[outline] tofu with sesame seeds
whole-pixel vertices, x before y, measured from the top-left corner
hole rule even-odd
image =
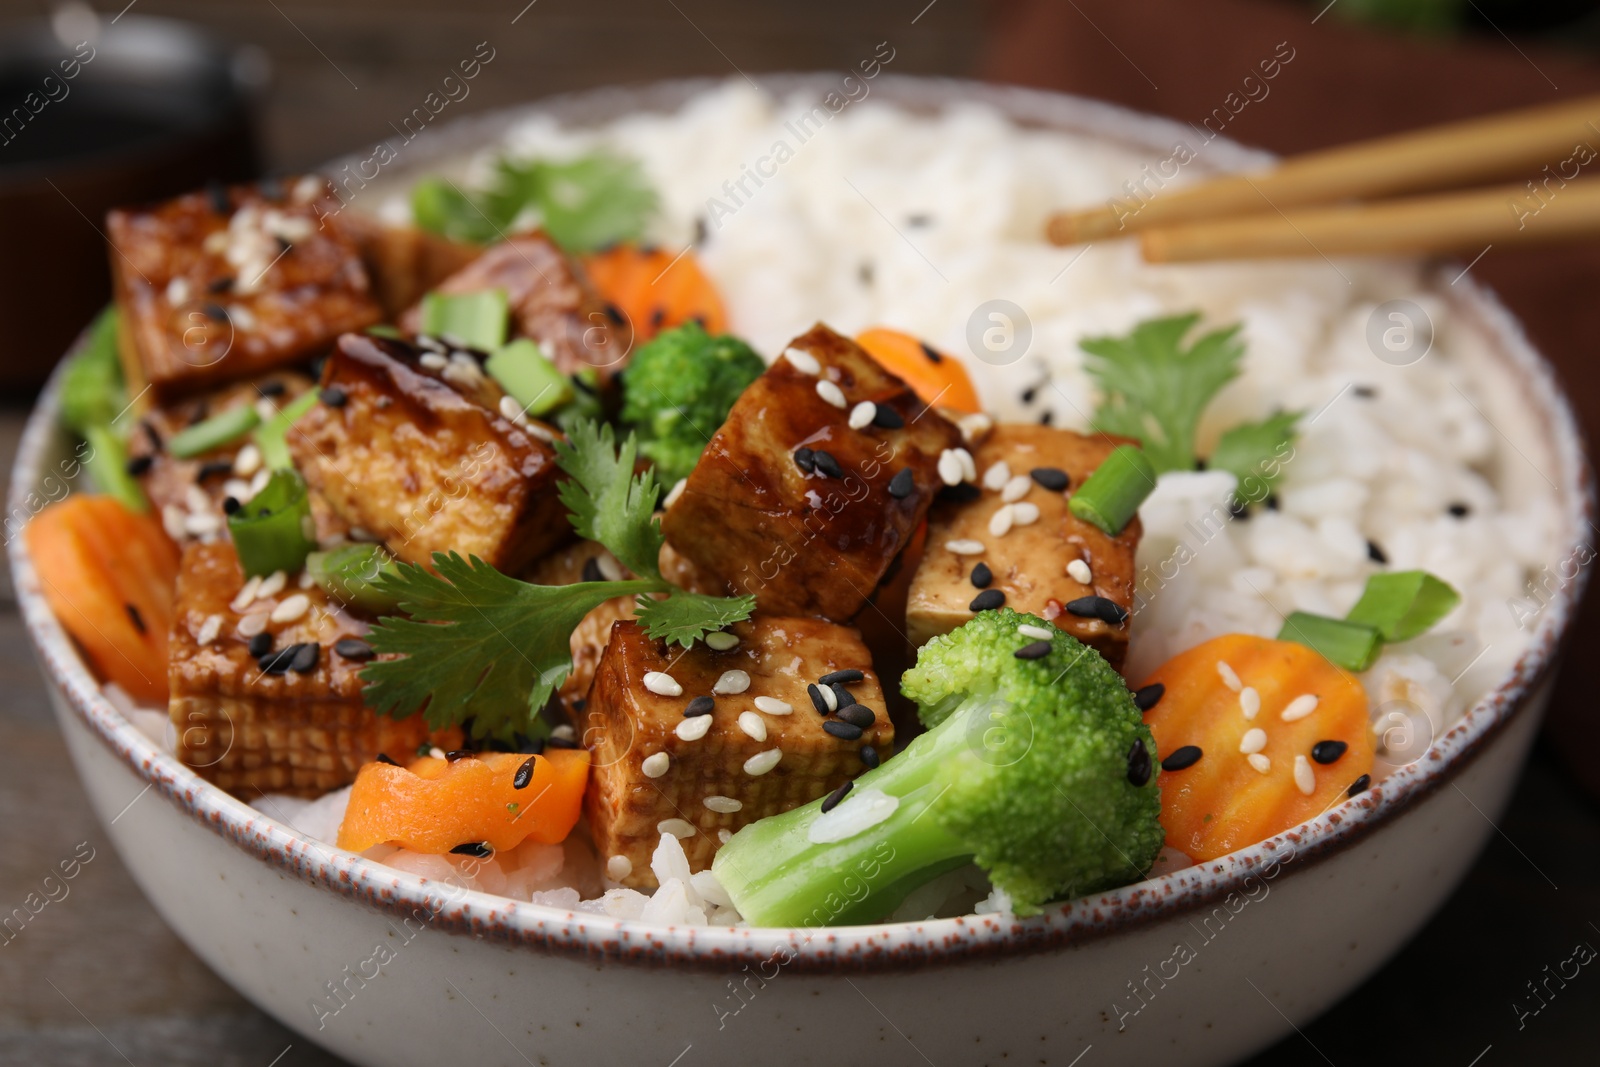
[[[410,225],[394,225],[372,215],[350,209],[326,217],[326,223],[345,235],[357,248],[366,267],[375,293],[389,318],[397,316],[419,301],[421,297],[478,257],[483,251],[481,246],[453,240]]]
[[[907,543],[942,484],[939,461],[962,446],[958,428],[921,402],[906,384],[882,368],[859,345],[820,324],[790,343],[788,352],[743,392],[663,519],[662,532],[676,553],[721,579],[725,593],[754,595],[761,612],[849,620],[858,612]],[[874,403],[876,421],[856,430],[849,426],[850,411],[864,400]]]
[[[665,823],[677,832],[693,871],[707,869],[721,843],[721,834],[824,796],[893,752],[894,729],[885,713],[882,690],[867,651],[856,630],[813,618],[757,616],[729,628],[739,643],[719,652],[698,641],[689,651],[650,639],[636,620],[615,622],[578,728],[593,757],[585,809],[599,855],[628,857],[632,866],[624,883],[639,888],[655,888],[649,862]],[[822,677],[840,671],[859,672],[860,679],[841,683],[839,691],[874,713],[864,730],[818,711],[807,691]],[[709,704],[709,714],[685,715]]]
[[[147,207],[111,210],[106,219],[110,258],[120,319],[122,358],[131,396],[149,386],[160,399],[246,378],[308,359],[324,351],[339,334],[376,324],[383,316],[354,243],[319,220],[339,203],[323,184],[285,181],[266,186],[246,185],[192,193]]]
[[[283,792],[312,797],[351,783],[360,767],[381,753],[404,760],[431,737],[421,715],[399,720],[377,715],[363,705],[358,674],[365,661],[342,657],[333,647],[342,640],[365,638],[367,624],[314,588],[304,589],[282,579],[253,585],[269,595],[244,597],[249,588],[230,542],[187,545],[182,555],[176,589],[169,664],[170,712],[178,758],[206,780],[250,800],[264,792]],[[261,648],[270,640],[270,652],[252,654],[252,639]]]
[[[320,401],[295,422],[286,436],[290,454],[311,488],[321,494],[344,520],[383,541],[400,560],[427,565],[435,552],[457,551],[464,557],[476,556],[503,572],[514,572],[571,537],[571,527],[558,494],[560,472],[552,445],[557,433],[543,423],[502,413],[500,387],[482,372],[475,358],[459,353],[445,359],[398,341],[358,333],[342,336],[324,366]]]
[[[1049,620],[1058,628],[1095,648],[1114,666],[1120,666],[1127,647],[1131,615],[1118,624],[1072,612],[1067,606],[1088,597],[1101,597],[1127,613],[1133,612],[1135,556],[1142,529],[1137,517],[1115,538],[1070,514],[1067,504],[1072,488],[1080,485],[1122,439],[1030,424],[1000,424],[977,449],[974,457],[979,476],[979,493],[968,501],[937,501],[929,513],[926,551],[911,580],[906,617],[907,634],[916,647],[971,620],[980,595]]]

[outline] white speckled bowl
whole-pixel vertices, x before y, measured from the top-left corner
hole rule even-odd
[[[1072,1064],[1093,1044],[1095,1065],[1149,1062],[1182,1047],[1187,1064],[1225,1063],[1263,1046],[1328,1006],[1394,953],[1451,891],[1492,829],[1534,735],[1580,583],[1557,592],[1515,668],[1421,759],[1374,789],[1291,832],[1213,863],[1061,906],[1025,922],[984,917],[825,930],[678,929],[599,919],[447,888],[311,841],[205,783],[152,743],[109,704],[44,602],[21,538],[9,540],[17,594],[71,752],[93,803],[127,866],[165,919],[205,961],[255,1003],[307,1037],[362,1065],[845,1062],[958,1064],[1001,1061]],[[1481,365],[1469,367],[1507,448],[1501,483],[1540,476],[1560,503],[1562,544],[1583,542],[1593,510],[1590,476],[1572,414],[1548,368],[1493,296],[1465,282],[1437,287],[1461,323],[1487,340]],[[885,76],[876,87],[882,98],[930,110],[956,100],[986,100],[1024,123],[1083,132],[1154,150],[1183,133],[1178,125],[1071,97],[1017,89]],[[18,522],[37,510],[68,443],[56,427],[56,385],[42,395],[18,454],[9,508]],[[537,106],[577,123],[601,120],[635,109],[668,109],[708,83],[687,82],[577,94]],[[411,167],[485,144],[525,110],[453,125]],[[1263,157],[1217,141],[1207,151],[1216,166],[1237,166]],[[806,78],[774,78],[777,89],[807,85]]]

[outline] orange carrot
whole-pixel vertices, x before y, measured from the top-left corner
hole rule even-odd
[[[960,361],[940,352],[909,334],[881,327],[865,330],[855,339],[880,365],[906,382],[925,403],[968,413],[976,413],[982,410],[973,382]]]
[[[1144,715],[1164,764],[1193,756],[1180,750],[1196,745],[1202,754],[1190,766],[1161,772],[1162,821],[1167,845],[1203,862],[1273,836],[1323,812],[1341,799],[1350,785],[1373,768],[1374,752],[1367,697],[1359,681],[1305,645],[1234,633],[1209,641],[1166,661],[1144,684],[1165,686],[1161,699]],[[1263,742],[1256,753],[1267,761],[1265,771],[1254,765],[1245,749],[1256,749],[1254,742]],[[1309,794],[1296,781],[1309,775]],[[1312,755],[1322,756],[1338,755],[1325,764]]]
[[[443,854],[464,843],[486,843],[496,851],[507,851],[530,837],[544,844],[563,841],[580,817],[589,766],[589,753],[576,749],[553,749],[538,757],[512,753],[480,753],[450,761],[425,756],[406,768],[377,762],[364,765],[357,776],[337,842],[341,848],[360,852],[386,841],[422,853]],[[525,786],[516,789],[518,770],[531,759],[533,767]]]
[[[726,331],[726,313],[718,292],[690,252],[677,258],[665,251],[626,244],[584,257],[583,266],[602,298],[617,308],[631,322],[636,344],[643,343],[659,333],[698,318],[707,333],[715,335]]]
[[[96,672],[140,701],[165,703],[167,699],[168,643],[179,554],[155,517],[132,513],[111,497],[77,494],[44,509],[27,524],[23,533],[45,596],[59,621],[78,642]]]

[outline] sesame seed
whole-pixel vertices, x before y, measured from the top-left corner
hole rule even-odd
[[[1260,711],[1261,701],[1258,691],[1252,687],[1247,686],[1239,691],[1239,702],[1242,714],[1246,720],[1253,720]]]
[[[874,413],[873,424],[879,428],[892,430],[904,428],[905,424],[903,416],[897,411],[885,405],[877,405]]]
[[[522,422],[525,417],[525,411],[515,398],[509,395],[500,397],[499,410],[501,416],[514,423]]]
[[[743,765],[743,771],[752,776],[760,776],[772,770],[781,760],[784,754],[782,749],[774,748],[760,752],[746,760]]]
[[[959,504],[969,503],[977,499],[982,495],[982,491],[978,486],[964,482],[954,485],[940,485],[935,499],[942,503]]]
[[[260,632],[250,637],[247,646],[248,654],[258,659],[268,654],[273,648],[274,640],[271,634],[264,632]]]
[[[1337,740],[1324,740],[1316,743],[1311,750],[1311,757],[1316,763],[1325,765],[1334,763],[1344,755],[1348,748],[1347,743]]]
[[[221,517],[213,513],[194,513],[187,515],[184,521],[184,528],[186,533],[195,537],[205,537],[220,531],[223,521]]]
[[[305,674],[314,671],[320,659],[320,645],[314,642],[308,642],[295,646],[295,652],[289,663],[289,669],[297,673]]]
[[[1450,504],[1447,509],[1448,513],[1453,517],[1459,519],[1463,519],[1469,516],[1471,511],[1470,507],[1465,503],[1457,501]]]
[[[816,392],[827,404],[840,409],[847,408],[848,402],[842,391],[837,384],[826,379],[821,379],[816,384]]]
[[[862,747],[859,751],[859,755],[864,765],[871,769],[878,767],[880,763],[880,758],[875,748],[869,745]]]
[[[683,714],[686,718],[712,715],[716,703],[712,696],[701,695],[694,698],[685,707]]]
[[[310,599],[304,593],[295,593],[282,601],[270,612],[270,621],[277,623],[288,623],[297,620],[307,612],[310,606]]]
[[[1303,795],[1309,796],[1314,793],[1316,784],[1313,770],[1309,762],[1303,754],[1297,754],[1294,759],[1293,776],[1296,786]]]
[[[717,837],[720,844],[727,844],[733,835],[732,831],[725,828],[717,830]]]
[[[743,803],[737,799],[720,795],[711,795],[704,798],[702,802],[706,808],[714,812],[726,814],[736,813],[743,808]]]
[[[1252,767],[1260,773],[1264,774],[1269,772],[1271,767],[1271,762],[1269,758],[1259,753],[1253,753],[1246,756],[1247,760]]]
[[[247,478],[254,474],[261,468],[262,460],[262,455],[258,446],[253,443],[246,443],[236,455],[233,462],[233,472],[241,478]]]
[[[256,612],[243,616],[235,629],[240,636],[247,639],[253,638],[264,632],[268,621],[266,612]]]
[[[860,669],[847,668],[834,671],[824,675],[817,680],[821,685],[830,686],[837,684],[847,685],[862,682],[866,677]]]
[[[808,695],[818,713],[825,716],[830,714],[836,710],[838,706],[837,699],[831,687],[811,684],[807,686]]]
[[[224,622],[223,616],[216,614],[208,615],[195,635],[196,642],[201,645],[208,645],[216,639]],[[145,626],[136,609],[132,604],[126,605],[130,618],[141,633],[145,632]]]
[[[1363,774],[1356,779],[1347,789],[1346,794],[1349,797],[1354,797],[1366,791],[1371,786],[1371,778],[1369,774]]]
[[[867,706],[857,703],[839,709],[837,715],[840,720],[865,730],[875,722],[875,713]]]
[[[985,488],[997,491],[1001,490],[1011,479],[1011,473],[1008,464],[1003,460],[995,463],[986,470],[983,476],[982,483]]]
[[[856,702],[855,697],[847,687],[840,683],[832,683],[826,687],[834,694],[836,708],[846,707]]]
[[[673,486],[666,496],[663,501],[663,507],[669,509],[673,506],[682,495],[687,485],[687,478],[680,478]]]
[[[1080,584],[1086,586],[1091,586],[1093,581],[1093,574],[1087,563],[1080,559],[1074,559],[1065,566],[1067,575]]]
[[[726,631],[713,631],[705,635],[703,639],[706,645],[714,651],[727,651],[737,647],[740,643],[739,636]]]
[[[963,440],[969,444],[975,444],[983,439],[992,430],[994,423],[991,417],[983,413],[973,413],[957,418],[956,423],[962,435]]]
[[[823,730],[832,736],[842,740],[849,741],[859,740],[863,732],[861,728],[852,724],[835,719],[830,719],[822,724]]]
[[[645,758],[641,763],[641,769],[646,776],[652,778],[657,778],[665,774],[670,767],[670,755],[664,751],[659,751]]]
[[[531,755],[519,767],[514,774],[512,782],[514,789],[520,790],[526,788],[531,783],[536,767],[536,757]]]
[[[487,842],[469,842],[457,845],[450,849],[451,854],[464,855],[476,858],[489,858],[493,853],[493,847]]]
[[[969,603],[969,610],[976,612],[997,609],[1005,604],[1005,594],[1002,590],[990,588],[981,592]]]
[[[1135,738],[1127,757],[1127,779],[1134,787],[1142,787],[1149,781],[1153,768],[1149,752],[1142,738]]]
[[[400,765],[395,759],[380,751],[375,757],[375,762],[386,765],[398,767]]]
[[[737,721],[740,729],[748,736],[758,742],[763,742],[767,740],[768,733],[765,721],[755,713],[748,710],[740,714]]]
[[[261,576],[254,576],[247,580],[245,584],[230,603],[230,608],[237,613],[242,613],[257,597],[262,581]]]
[[[793,452],[792,457],[798,469],[807,474],[813,473],[815,469],[815,451],[807,447],[800,447]]]
[[[697,832],[695,827],[686,820],[679,818],[671,818],[662,821],[657,824],[658,833],[679,838],[692,837]]]
[[[1320,699],[1314,694],[1301,694],[1288,703],[1280,715],[1281,720],[1285,722],[1295,722],[1308,716],[1316,710]]]
[[[685,741],[696,741],[702,739],[708,733],[713,721],[713,717],[708,715],[701,715],[680,720],[674,731],[679,739]]]
[[[262,579],[255,595],[255,599],[271,599],[284,589],[287,583],[287,575],[285,571],[278,570]]]
[[[1031,660],[1043,658],[1049,654],[1052,649],[1052,641],[1041,639],[1030,643],[1018,649],[1014,653],[1015,658],[1023,660]]]
[[[981,589],[987,588],[992,583],[993,577],[992,572],[986,563],[980,562],[973,567],[968,579],[974,587]]]
[[[1161,683],[1154,683],[1136,690],[1133,695],[1136,707],[1142,712],[1148,711],[1157,705],[1164,695],[1166,687]]]
[[[964,469],[962,463],[952,450],[947,449],[941,452],[937,465],[937,471],[942,482],[948,486],[959,485],[964,479]]]
[[[657,695],[673,697],[680,696],[683,692],[682,687],[676,680],[664,672],[650,671],[643,676],[643,684],[648,691]]]
[[[1119,625],[1127,619],[1128,614],[1127,609],[1107,598],[1096,596],[1089,596],[1074,599],[1065,605],[1068,613],[1081,617],[1098,619],[1110,625]]]
[[[319,400],[328,406],[337,408],[342,407],[347,403],[348,397],[345,391],[337,385],[331,385],[319,390]]]
[[[632,871],[632,861],[625,855],[614,855],[608,858],[606,865],[606,874],[611,880],[620,882],[628,877]]]
[[[1030,470],[1030,477],[1043,488],[1052,491],[1062,491],[1068,488],[1070,484],[1070,478],[1066,473],[1058,468],[1046,467],[1041,467]]]
[[[975,555],[982,554],[985,550],[984,544],[979,541],[968,539],[958,539],[945,542],[944,546],[946,550],[958,555]]]
[[[890,479],[887,488],[888,495],[896,499],[903,499],[911,494],[915,487],[914,477],[910,468],[903,468]]]
[[[1016,525],[1029,525],[1037,521],[1040,516],[1040,511],[1037,505],[1026,501],[1020,501],[1010,505],[1013,512],[1013,520]]]
[[[1164,771],[1178,771],[1190,767],[1202,757],[1202,751],[1198,746],[1188,745],[1176,749],[1163,760],[1161,766]]]
[[[446,752],[437,746],[430,746],[427,753],[430,758],[441,760],[446,760]]]
[[[797,370],[802,373],[814,376],[820,374],[822,368],[819,361],[809,353],[797,348],[789,347],[783,354],[785,359]]]
[[[604,579],[608,581],[621,581],[626,577],[620,563],[608,552],[603,552],[593,558]]]
[[[962,468],[965,481],[976,481],[977,475],[975,460],[969,451],[964,448],[957,448],[952,450]]]
[[[153,464],[153,455],[145,454],[130,458],[125,465],[125,470],[130,476],[137,477],[141,476],[148,472]]]
[[[1237,693],[1242,691],[1243,684],[1238,675],[1230,665],[1222,661],[1218,661],[1216,669],[1223,682],[1228,688]]]
[[[1033,483],[1029,476],[1020,474],[1013,477],[1005,483],[1001,491],[1002,500],[1009,503],[1019,501],[1031,490]]]
[[[828,794],[824,799],[820,807],[820,812],[825,814],[838,805],[851,790],[854,782],[847,781]]]
[[[756,696],[753,702],[756,709],[771,715],[787,715],[793,712],[792,705],[784,701],[768,696]]]
[[[1264,730],[1260,728],[1252,728],[1243,735],[1239,745],[1240,752],[1246,755],[1259,752],[1264,748],[1267,742],[1267,736]]]
[[[576,732],[573,726],[567,723],[563,723],[552,728],[550,736],[550,741],[575,741],[576,737]]]
[[[842,479],[844,475],[843,469],[835,457],[829,452],[822,450],[818,450],[814,452],[813,462],[816,470],[826,476],[837,479]]]
[[[712,687],[712,693],[719,695],[731,695],[745,692],[749,688],[751,679],[748,673],[739,669],[732,669],[722,673]]]
[[[427,369],[435,371],[441,371],[449,364],[449,360],[444,356],[436,352],[429,351],[422,354],[418,361],[421,366]],[[422,338],[418,341],[426,341],[431,339]]]
[[[851,429],[859,430],[863,429],[874,422],[877,405],[870,401],[861,401],[851,409],[847,422]]]
[[[1017,630],[1019,634],[1039,640],[1049,641],[1053,639],[1054,633],[1050,628],[1038,626],[1028,623],[1018,625]]]
[[[1367,542],[1367,554],[1370,561],[1381,565],[1388,563],[1388,557],[1381,547],[1374,541],[1369,539]]]
[[[988,531],[991,536],[1002,537],[1006,535],[1012,527],[1014,519],[1014,509],[1012,504],[1004,504],[994,512],[988,524]]]

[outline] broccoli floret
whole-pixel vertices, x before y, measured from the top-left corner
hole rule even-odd
[[[660,333],[637,351],[622,376],[624,397],[621,420],[637,431],[640,453],[659,468],[661,484],[669,485],[690,473],[713,433],[722,425],[739,394],[765,370],[764,360],[746,344],[732,335],[709,336],[697,322]]]
[[[717,855],[712,869],[745,918],[754,925],[827,925],[877,921],[894,909],[911,889],[954,867],[975,861],[1008,896],[1017,915],[1032,914],[1051,899],[1081,895],[1136,880],[1150,868],[1163,843],[1154,740],[1122,679],[1098,653],[1039,619],[1007,609],[982,612],[964,626],[925,645],[901,683],[929,729],[897,756],[856,779],[851,793],[824,817],[820,801],[751,824],[735,834]],[[1047,647],[1017,629],[1025,623],[1051,632]],[[893,808],[885,818],[831,841],[872,819],[856,817]]]

